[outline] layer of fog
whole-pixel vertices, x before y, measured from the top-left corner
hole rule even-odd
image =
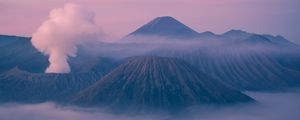
[[[129,36],[122,39],[118,41],[110,42],[97,42],[81,45],[81,50],[85,51],[84,54],[88,54],[94,56],[108,57],[117,58],[124,58],[133,56],[148,55],[168,56],[182,54],[190,53],[195,52],[201,52],[215,56],[219,55],[230,54],[243,54],[248,52],[269,53],[275,53],[277,54],[282,53],[284,54],[289,53],[293,53],[297,50],[293,49],[293,47],[289,46],[284,48],[282,46],[278,46],[271,44],[266,43],[254,42],[257,40],[248,40],[244,38],[238,39],[240,38],[232,39],[221,37],[211,37],[195,39],[179,39],[157,36],[138,35],[140,36]]]
[[[161,115],[136,115],[132,116],[128,115],[116,115],[108,113],[101,111],[85,109],[73,107],[60,107],[52,103],[47,103],[31,105],[13,104],[5,104],[0,106],[0,119],[3,120],[152,120],[156,119],[167,120],[171,119],[194,120],[256,120],[296,120],[300,119],[300,113],[299,115],[300,107],[300,92],[299,91],[295,92],[275,93],[262,93],[248,92],[247,94],[251,96],[256,99],[260,103],[256,104],[242,105],[230,106],[232,107],[216,108],[210,107],[193,110],[189,112],[174,116],[169,114]]]

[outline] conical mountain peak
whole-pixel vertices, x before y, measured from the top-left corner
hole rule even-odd
[[[172,17],[168,16],[164,16],[162,17],[158,17],[149,22],[130,34],[131,35],[150,35],[167,37],[182,38],[189,38],[196,37],[198,34],[199,33],[195,31],[179,21]]]

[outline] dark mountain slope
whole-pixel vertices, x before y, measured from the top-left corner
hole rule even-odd
[[[226,83],[234,88],[241,90],[275,90],[298,86],[300,85],[300,54],[295,53],[295,50],[291,50],[283,47],[279,47],[271,48],[275,46],[260,46],[257,44],[252,44],[250,45],[240,44],[232,46],[219,46],[195,49],[196,50],[158,50],[155,52],[151,53],[151,55],[157,55],[171,57],[176,57],[182,59],[195,66],[200,70],[206,73],[221,79]]]
[[[49,64],[46,56],[36,50],[32,45],[30,41],[31,38],[24,37],[12,36],[1,35],[0,38],[0,73],[11,69],[12,68],[17,66],[22,69],[26,69],[27,71],[34,72],[43,72]]]
[[[113,60],[104,58],[100,58],[93,66],[93,67],[86,71],[82,71],[74,73],[64,74],[53,74],[37,73],[33,73],[21,70],[19,68],[15,68],[1,74],[0,77],[0,102],[33,102],[56,101],[61,101],[65,100],[70,96],[87,87],[93,84],[117,65]]]
[[[92,86],[81,92],[76,96],[74,98],[71,103],[86,106],[107,106],[114,109],[146,110],[150,108],[156,108],[172,110],[174,109],[181,108],[193,105],[210,104],[227,104],[253,101],[251,98],[222,84],[217,80],[211,77],[210,77],[196,69],[192,66],[181,60],[171,58],[151,57],[133,57],[127,62],[121,65],[108,74]]]

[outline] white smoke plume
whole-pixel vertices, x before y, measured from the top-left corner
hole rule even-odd
[[[92,12],[84,8],[79,5],[71,3],[67,3],[63,8],[55,8],[50,12],[49,19],[42,23],[42,24],[38,29],[32,36],[32,42],[33,46],[46,55],[49,55],[49,60],[50,64],[45,72],[48,73],[68,73],[71,71],[68,62],[68,57],[75,57],[77,52],[77,46],[86,42],[90,40],[95,40],[101,35],[101,31],[94,21],[95,14]]]

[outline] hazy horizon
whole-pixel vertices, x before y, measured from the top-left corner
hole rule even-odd
[[[120,38],[140,27],[156,17],[163,16],[172,16],[195,30],[199,32],[210,31],[220,34],[232,29],[239,29],[251,32],[276,35],[281,35],[293,42],[300,43],[300,23],[298,22],[300,19],[300,8],[298,7],[300,1],[296,0],[224,0],[220,1],[214,0],[165,0],[161,1],[155,0],[124,0],[120,1],[102,0],[101,1],[91,0],[86,1],[80,0],[76,0],[72,1],[68,0],[47,0],[43,1],[35,0],[11,0],[9,1],[0,1],[0,13],[3,17],[0,18],[0,34],[27,36],[31,36],[43,22],[48,19],[49,12],[54,8],[61,8],[65,4],[71,2],[77,3],[93,11],[96,15],[95,20],[96,24],[100,26],[103,31],[114,38]]]

